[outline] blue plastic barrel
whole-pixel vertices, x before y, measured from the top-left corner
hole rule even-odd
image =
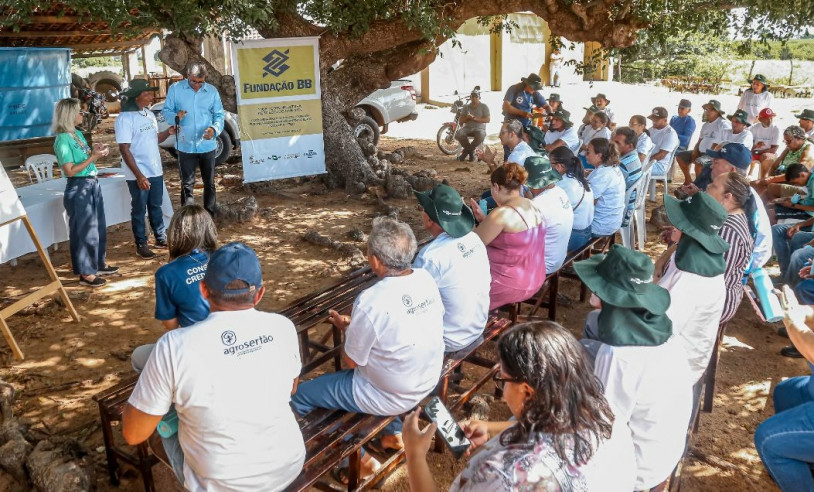
[[[70,48],[0,48],[0,126],[0,141],[6,141],[47,136],[51,134],[50,130],[54,105],[60,99],[70,97],[70,87],[71,79]]]

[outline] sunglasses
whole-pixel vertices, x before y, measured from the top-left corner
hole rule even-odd
[[[501,391],[503,391],[505,387],[505,383],[519,383],[522,381],[516,378],[506,378],[500,377],[500,373],[496,372],[492,377],[493,380],[497,388]]]

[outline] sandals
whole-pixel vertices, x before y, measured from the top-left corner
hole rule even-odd
[[[344,467],[338,466],[331,469],[331,477],[338,483],[346,486],[349,482],[349,467]],[[378,472],[382,467],[381,463],[376,460],[372,458],[376,465],[372,473],[366,475],[359,478],[360,482],[366,480]]]
[[[380,438],[375,438],[371,440],[365,445],[369,451],[383,456],[390,457],[400,450],[396,448],[383,448]]]
[[[79,285],[87,287],[96,288],[106,285],[107,281],[97,274],[92,281],[87,279],[87,277],[80,275]]]

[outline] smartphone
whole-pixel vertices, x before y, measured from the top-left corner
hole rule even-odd
[[[445,442],[452,452],[457,458],[461,457],[471,444],[461,428],[449,411],[436,395],[423,408],[423,412],[430,421],[436,423],[438,436]]]

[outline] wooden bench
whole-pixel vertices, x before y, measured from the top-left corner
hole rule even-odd
[[[134,453],[129,446],[116,446],[113,430],[113,423],[120,422],[122,418],[122,413],[129,397],[133,390],[138,379],[138,374],[133,374],[129,378],[114,386],[93,396],[99,407],[103,438],[111,484],[118,486],[120,482],[118,460],[120,459],[133,466],[141,473],[144,485],[145,491],[150,492],[155,491],[151,468],[158,460],[150,451],[146,441],[136,446]]]

